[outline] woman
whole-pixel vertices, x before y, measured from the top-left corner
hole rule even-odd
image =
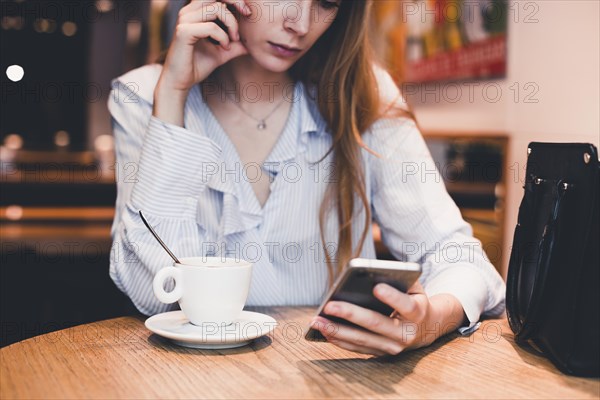
[[[397,310],[389,317],[347,303],[331,302],[324,311],[347,319],[368,330],[339,326],[326,330],[323,319],[313,321],[333,344],[353,351],[381,355],[426,346],[439,337],[460,327],[462,332],[474,329],[482,313],[498,315],[504,308],[504,285],[447,192],[415,123],[403,106],[400,92],[388,73],[374,63],[367,36],[370,1],[324,0],[266,1],[207,0],[193,1],[181,9],[174,37],[162,63],[144,66],[115,79],[109,108],[112,114],[119,172],[116,214],[112,231],[115,251],[110,270],[111,277],[142,313],[153,314],[171,309],[154,298],[151,281],[157,271],[171,262],[140,221],[137,211],[141,210],[179,257],[219,254],[244,258],[255,263],[248,305],[318,305],[330,283],[352,257],[376,258],[370,221],[377,220],[386,244],[398,259],[420,262],[424,268],[420,281],[405,294],[383,284],[374,287],[374,295]]]

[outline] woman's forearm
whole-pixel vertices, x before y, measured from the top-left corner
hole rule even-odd
[[[154,92],[153,116],[165,122],[173,124],[177,126],[184,127],[184,110],[188,92],[186,91],[173,90],[159,80]]]

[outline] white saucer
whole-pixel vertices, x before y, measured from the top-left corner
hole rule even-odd
[[[192,325],[181,310],[153,315],[145,321],[145,326],[151,331],[159,335],[172,340],[175,344],[186,347],[205,349],[223,349],[239,347],[249,344],[252,340],[265,335],[273,331],[277,324],[275,319],[267,315],[255,312],[243,311],[237,319],[230,325],[207,324],[203,326]]]

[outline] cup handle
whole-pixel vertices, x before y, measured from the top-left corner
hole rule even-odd
[[[153,290],[155,295],[161,302],[169,304],[178,301],[182,297],[183,289],[181,275],[181,271],[174,267],[168,266],[158,271],[153,280]],[[167,278],[173,278],[175,281],[175,288],[170,292],[166,292],[164,289],[164,283]]]

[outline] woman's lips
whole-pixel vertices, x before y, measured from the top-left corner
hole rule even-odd
[[[281,56],[286,57],[292,57],[298,54],[298,53],[302,50],[298,49],[289,48],[283,45],[277,44],[272,42],[268,42],[275,53]]]

